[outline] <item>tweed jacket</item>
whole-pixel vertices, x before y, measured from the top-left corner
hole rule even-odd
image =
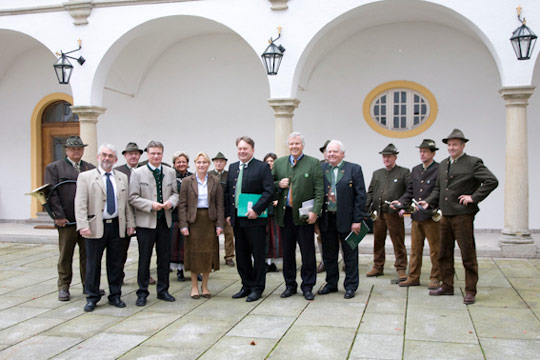
[[[418,201],[425,200],[431,193],[436,184],[437,176],[438,178],[439,163],[433,161],[425,170],[423,164],[419,164],[412,169],[409,183],[408,184],[406,192],[400,197],[398,201],[405,205],[410,205],[413,198]],[[431,219],[431,215],[420,211],[416,211],[411,216],[412,219],[416,221],[423,221]]]
[[[485,199],[498,185],[498,181],[494,174],[483,164],[482,159],[464,154],[456,160],[454,164],[450,165],[450,156],[442,161],[439,167],[437,182],[431,194],[425,201],[433,208],[440,208],[444,216],[448,216],[470,214],[476,214],[479,210],[478,203]],[[458,197],[461,195],[472,195],[473,203],[466,205],[459,204]]]
[[[298,209],[302,207],[302,202],[313,199],[314,203],[313,212],[320,216],[324,198],[324,186],[322,170],[319,160],[313,157],[304,154],[294,167],[289,160],[289,155],[276,159],[272,172],[278,201],[275,218],[278,225],[284,227],[284,217],[286,209],[289,188],[284,189],[280,188],[278,184],[281,179],[288,178],[293,187],[292,212],[294,225],[307,225],[307,222],[301,222]]]
[[[337,230],[341,233],[350,233],[352,223],[360,223],[367,214],[365,212],[366,191],[362,169],[360,165],[344,161],[342,167],[338,172],[336,183],[337,215],[336,213]],[[324,190],[325,194],[322,214],[319,220],[319,224],[321,231],[325,232],[328,228],[328,196],[331,189],[332,175],[332,166],[328,163],[323,163],[322,168],[324,175]]]
[[[92,234],[86,238],[95,239],[102,238],[104,233],[103,216],[104,208],[107,200],[106,189],[102,175],[98,169],[94,169],[80,174],[77,180],[77,188],[75,198],[75,212],[77,223],[77,231],[85,228],[89,228]],[[132,210],[128,203],[129,187],[127,176],[119,171],[113,170],[113,174],[116,188],[117,209],[118,213],[119,233],[121,238],[126,237],[126,227],[135,227],[135,222]]]
[[[126,164],[115,167],[114,170],[115,170],[119,171],[126,175],[128,179],[128,185],[131,175],[131,171],[127,164]]]
[[[219,179],[219,183],[221,184],[223,192],[225,192],[226,184],[228,175],[228,171],[226,170],[224,170],[220,175],[216,170],[212,170],[208,172],[208,173],[215,176]]]
[[[248,165],[244,170],[242,178],[242,193],[261,194],[261,198],[254,204],[252,209],[259,215],[268,208],[274,196],[274,188],[272,175],[268,164],[259,160],[252,158]],[[225,216],[230,217],[231,225],[243,227],[256,226],[265,226],[268,222],[267,218],[248,219],[247,217],[237,217],[235,205],[236,195],[236,185],[240,168],[240,161],[230,164],[225,193]]]
[[[152,203],[157,201],[157,188],[154,176],[148,166],[138,168],[133,171],[130,179],[129,194],[129,204],[134,207],[135,215],[136,227],[155,229],[157,225],[157,212],[152,209]],[[170,201],[174,209],[178,203],[178,193],[176,181],[176,174],[174,169],[166,166],[162,166],[162,188],[163,202]],[[172,209],[164,209],[167,225],[170,227],[172,223]]]
[[[51,194],[49,201],[50,207],[56,219],[60,219],[64,218],[71,222],[75,222],[74,201],[76,189],[75,184],[67,184],[59,186],[56,191]],[[79,174],[68,160],[65,158],[48,164],[45,170],[45,177],[44,182],[53,186],[65,180],[77,180]],[[81,160],[80,164],[81,172],[87,171],[96,167],[95,166],[85,161]]]
[[[399,199],[406,191],[409,181],[410,173],[409,169],[396,165],[389,171],[385,167],[375,171],[372,176],[367,195],[366,208],[367,212],[370,212],[376,209],[379,214],[388,212],[392,213],[397,211],[390,208],[385,202]]]
[[[183,179],[181,188],[180,189],[180,199],[178,208],[179,224],[179,228],[188,228],[190,223],[196,222],[198,198],[198,185],[196,176],[196,173]],[[208,216],[210,220],[216,223],[216,227],[224,227],[224,207],[223,202],[224,200],[222,187],[220,186],[218,177],[208,174],[207,186],[208,196]]]

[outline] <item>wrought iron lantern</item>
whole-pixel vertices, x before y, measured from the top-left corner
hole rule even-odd
[[[82,48],[81,44],[81,40],[78,40],[79,48],[65,53],[61,51],[56,55],[61,57],[57,61],[53,66],[59,83],[62,84],[69,84],[70,78],[73,70],[73,66],[68,59],[68,58],[78,61],[79,65],[83,65],[86,61],[81,55],[78,59],[68,55],[69,54],[78,51]]]
[[[522,8],[519,5],[517,9],[518,19],[522,25],[514,31],[510,40],[517,58],[519,60],[526,60],[530,59],[537,37],[532,30],[526,26],[526,19],[520,17]]]
[[[281,27],[278,27],[278,37],[274,39],[270,38],[269,41],[269,45],[261,56],[262,58],[268,75],[277,75],[284,53],[286,49],[281,45],[276,45],[275,41],[279,39],[281,35]]]

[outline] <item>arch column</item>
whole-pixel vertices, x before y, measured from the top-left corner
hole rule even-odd
[[[294,110],[298,107],[300,100],[293,98],[282,98],[280,99],[269,99],[268,102],[274,111],[275,123],[275,152],[278,157],[284,156],[289,153],[286,143],[287,136],[293,131],[293,126],[292,119],[294,115]]]
[[[521,86],[517,87],[504,87],[498,92],[505,101],[506,111],[506,148],[505,171],[504,204],[504,226],[499,243],[504,257],[536,257],[536,248],[529,229],[529,190],[528,167],[528,145],[527,112],[528,100],[534,91],[535,87],[529,86]]]
[[[97,166],[96,159],[98,149],[97,142],[97,127],[98,117],[106,111],[107,108],[95,106],[72,106],[71,108],[74,114],[79,115],[80,131],[80,136],[83,141],[89,145],[85,150],[83,157],[84,160]]]

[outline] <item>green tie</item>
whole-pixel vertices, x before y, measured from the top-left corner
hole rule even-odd
[[[235,207],[238,208],[239,198],[240,193],[241,195],[242,187],[242,181],[245,164],[242,163],[240,167],[240,169],[237,180],[235,190]]]
[[[331,170],[331,179],[332,179],[330,192],[328,196],[329,203],[328,204],[328,210],[333,212],[337,211],[336,194],[336,179],[335,172],[334,170],[338,167],[333,167]]]

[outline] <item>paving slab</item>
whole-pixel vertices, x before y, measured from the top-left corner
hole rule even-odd
[[[251,314],[264,315],[294,316],[298,316],[309,304],[306,300],[299,296],[293,296],[289,298],[285,299],[280,298],[279,294],[273,294],[260,301],[259,304],[252,310]],[[239,299],[236,301],[244,301],[244,299]]]
[[[540,340],[529,340],[507,339],[480,338],[481,345],[487,359],[494,360],[525,359],[538,359],[540,352]]]
[[[540,292],[540,278],[531,278],[533,277],[526,278],[520,277],[522,278],[508,278],[509,281],[513,287],[519,290],[535,290]]]
[[[13,345],[39,334],[64,322],[62,319],[50,319],[32,318],[25,321],[17,323],[17,324],[0,331],[0,344],[7,345]]]
[[[403,336],[401,335],[376,334],[364,333],[358,333],[354,340],[354,344],[350,354],[350,359],[370,359],[393,360],[402,360],[403,344]]]
[[[534,264],[534,263],[527,259],[494,259],[499,268],[505,276],[512,278],[518,278],[522,277],[527,278],[540,277],[540,270]]]
[[[282,359],[309,360],[322,359],[326,360],[331,359],[345,359],[349,353],[355,333],[355,329],[349,328],[327,327],[320,327],[293,325],[269,356],[269,359]]]
[[[463,297],[461,296],[461,292],[459,288],[455,288],[454,295],[452,296],[430,296],[428,288],[416,287],[408,287],[408,306],[420,306],[426,309],[437,309],[441,308],[446,309],[457,309],[464,310]]]
[[[382,313],[370,313],[366,312],[363,317],[358,331],[361,333],[386,334],[391,335],[402,335],[404,331],[404,314],[396,314],[392,313],[388,314]]]
[[[477,306],[470,306],[469,311],[474,322],[477,333],[479,337],[515,339],[527,339],[540,340],[540,322],[529,309],[492,308]]]
[[[98,360],[115,359],[147,339],[146,336],[123,334],[100,333],[80,343],[75,347],[74,347],[52,358],[55,360],[73,360],[71,359]]]
[[[343,301],[330,303],[320,302],[315,301],[310,303],[298,318],[296,324],[303,325],[341,327],[356,329],[358,326],[364,312],[365,304],[362,303],[348,302]],[[329,311],[329,306],[339,311]],[[329,316],[324,316],[325,312]]]
[[[200,358],[201,350],[187,349],[165,348],[156,346],[137,346],[118,358],[122,360],[194,360]]]
[[[198,359],[202,360],[229,359],[265,359],[275,345],[277,340],[273,339],[261,338],[250,339],[245,337],[228,336],[223,337]]]
[[[4,329],[18,323],[26,320],[43,313],[47,311],[47,309],[34,308],[30,308],[21,306],[16,306],[0,311],[0,329]]]
[[[510,288],[488,288],[478,287],[476,297],[477,305],[485,307],[513,308],[521,308],[523,309],[529,307],[524,300],[518,295],[514,289]]]
[[[427,309],[421,306],[415,305],[409,305],[407,313],[407,330],[405,336],[406,340],[433,341],[476,344],[477,340],[473,325],[468,312],[465,306],[462,310],[450,309],[433,309],[431,308]]]
[[[449,342],[414,341],[413,341],[406,341],[404,349],[403,360],[431,360],[435,359],[440,360],[454,360],[458,359],[479,360],[485,360],[481,349],[478,344],[453,343]]]
[[[112,326],[107,329],[107,332],[116,333],[130,334],[150,336],[166,327],[182,316],[179,314],[151,312],[139,312]]]
[[[285,333],[296,319],[296,317],[288,316],[281,316],[275,315],[271,316],[263,315],[247,315],[227,333],[227,336],[243,337],[253,339],[265,338],[266,339],[280,339]]]
[[[94,313],[86,313],[82,315],[67,321],[46,332],[45,335],[69,337],[75,337],[85,339],[90,337],[106,329],[118,321],[117,317],[99,315]]]
[[[27,359],[37,360],[48,359],[74,346],[82,341],[82,339],[61,337],[39,335],[28,339],[14,346],[8,348],[0,352],[0,360]]]

